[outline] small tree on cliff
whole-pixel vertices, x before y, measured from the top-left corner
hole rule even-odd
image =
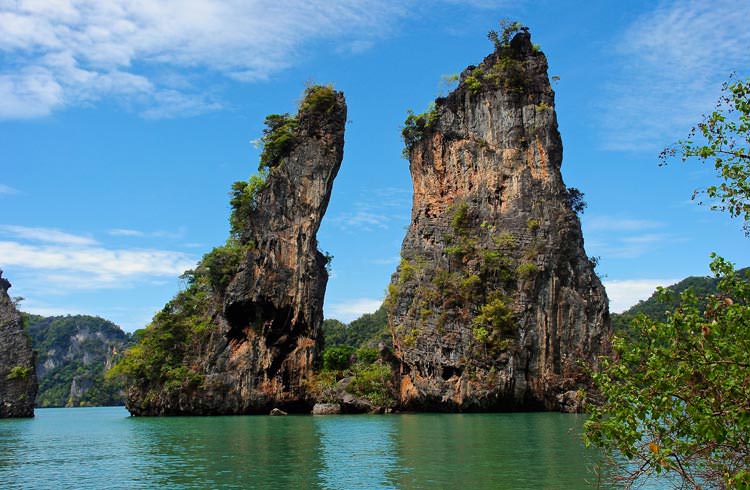
[[[601,371],[593,376],[603,398],[603,404],[592,409],[592,416],[585,426],[585,441],[626,458],[622,476],[628,487],[656,473],[676,476],[680,487],[750,489],[750,278],[738,276],[729,262],[715,256],[710,268],[719,280],[718,294],[702,299],[690,291],[683,293],[679,305],[661,323],[642,315],[633,322],[627,338],[613,338],[615,358],[603,360]],[[750,225],[750,85],[747,80],[726,84],[716,109],[691,131],[690,137],[661,152],[663,161],[678,155],[683,161],[694,159],[713,164],[721,183],[698,191],[694,196],[704,194],[713,200],[712,207],[743,219],[746,234]],[[667,297],[670,292],[662,289],[659,293]]]

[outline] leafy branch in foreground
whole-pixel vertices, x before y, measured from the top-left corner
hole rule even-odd
[[[630,339],[614,337],[615,359],[604,359],[602,369],[593,376],[604,400],[601,405],[592,408],[592,416],[585,426],[585,442],[616,452],[628,460],[621,468],[624,482],[631,486],[655,475],[676,476],[681,482],[695,488],[750,488],[750,334],[750,280],[736,274],[731,264],[715,256],[710,268],[719,280],[718,292],[703,301],[690,290],[682,292],[680,305],[661,323],[640,315],[632,324],[633,331]],[[661,289],[659,294],[668,300],[669,290]]]
[[[678,142],[662,151],[660,155],[661,165],[666,165],[670,158],[679,157],[684,161],[695,157],[704,163],[713,163],[720,183],[695,191],[693,199],[701,195],[707,196],[711,201],[711,209],[726,211],[733,217],[743,218],[745,234],[750,235],[750,79],[726,82],[723,86],[723,92],[712,113],[704,117],[702,122],[692,128],[687,139]]]

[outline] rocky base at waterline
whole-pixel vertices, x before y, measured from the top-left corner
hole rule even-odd
[[[274,407],[286,412],[309,413],[315,402],[306,390],[321,349],[322,306],[327,280],[328,258],[317,249],[316,235],[329,201],[333,183],[342,162],[346,108],[343,94],[329,87],[317,86],[307,88],[297,115],[268,115],[258,174],[245,182],[236,182],[232,188],[231,236],[226,244],[206,254],[195,270],[184,274],[189,286],[165,306],[145,331],[139,344],[129,350],[116,369],[131,381],[126,406],[133,415],[199,415],[269,413]]]
[[[407,118],[404,135],[414,187],[412,221],[401,249],[402,260],[391,282],[387,303],[396,357],[401,361],[398,403],[405,410],[455,411],[580,410],[580,398],[589,381],[581,363],[596,367],[597,357],[606,352],[611,331],[606,293],[584,250],[580,222],[575,211],[581,209],[580,192],[565,187],[561,176],[562,148],[544,54],[531,43],[529,32],[521,31],[510,41],[497,41],[495,50],[478,66],[470,66],[461,74],[458,87],[446,97],[437,99],[431,111]]]
[[[29,337],[24,330],[22,318],[13,301],[8,294],[8,290],[11,286],[10,282],[3,278],[0,270],[0,418],[23,417],[34,417],[34,406],[38,385],[35,369],[35,357]]]

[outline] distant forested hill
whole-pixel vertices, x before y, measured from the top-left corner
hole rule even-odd
[[[382,342],[389,346],[392,342],[391,332],[388,328],[386,310],[384,304],[373,313],[364,315],[348,324],[348,325],[334,319],[328,319],[323,322],[323,330],[326,348],[331,347],[346,345],[356,348],[363,346],[367,346],[376,347],[378,343]]]
[[[691,276],[666,288],[673,292],[668,301],[661,301],[654,292],[649,299],[640,302],[621,314],[611,314],[613,326],[616,333],[622,333],[628,330],[630,322],[639,314],[643,314],[657,321],[665,321],[667,312],[674,310],[680,304],[679,294],[690,288],[699,297],[705,297],[717,293],[718,279],[711,277]],[[750,268],[744,268],[736,272],[750,278]]]
[[[124,405],[124,388],[121,382],[105,380],[104,374],[113,364],[116,359],[133,341],[132,336],[124,332],[115,324],[102,318],[84,315],[44,317],[23,313],[24,324],[32,340],[33,348],[37,351],[36,370],[40,382],[36,402],[36,407],[62,407],[112,405]]]

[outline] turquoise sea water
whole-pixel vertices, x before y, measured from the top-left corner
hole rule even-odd
[[[260,489],[566,489],[594,488],[590,471],[599,454],[585,449],[579,439],[584,417],[554,413],[494,414],[420,414],[339,416],[131,418],[125,408],[77,408],[73,409],[37,409],[34,420],[0,420],[0,489],[208,489],[215,488]]]

